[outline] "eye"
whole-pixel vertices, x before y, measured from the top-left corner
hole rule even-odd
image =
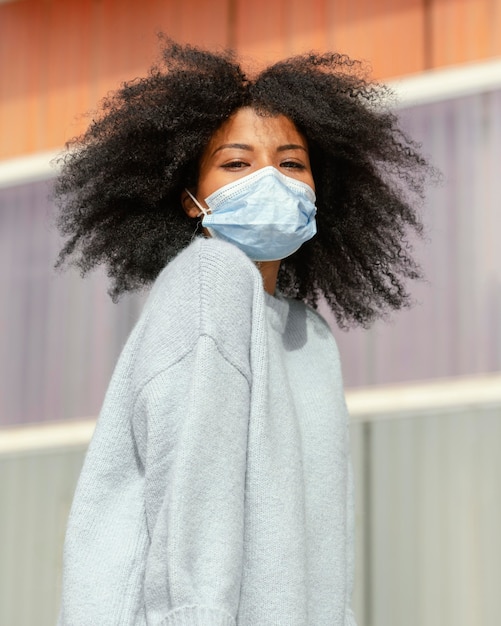
[[[249,165],[248,163],[241,160],[232,160],[232,161],[222,164],[221,167],[227,169],[240,169]]]
[[[305,165],[302,163],[292,160],[286,160],[280,164],[280,167],[288,169],[295,169],[302,170],[306,169]]]

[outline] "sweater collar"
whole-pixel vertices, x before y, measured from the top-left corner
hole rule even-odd
[[[281,333],[285,332],[285,329],[289,312],[289,304],[287,300],[280,292],[276,291],[274,295],[264,292],[265,297],[266,311],[267,319],[273,327]]]

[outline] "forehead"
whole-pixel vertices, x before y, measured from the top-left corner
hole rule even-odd
[[[243,143],[252,145],[256,144],[279,145],[290,143],[299,144],[307,149],[307,143],[305,138],[298,130],[292,121],[287,117],[283,115],[260,114],[250,107],[245,107],[236,111],[213,135],[207,147],[207,151],[215,149],[220,145],[226,143]]]

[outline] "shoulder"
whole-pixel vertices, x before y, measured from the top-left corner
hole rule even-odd
[[[245,254],[234,245],[214,239],[206,239],[201,237],[196,239],[170,262],[159,275],[154,284],[150,298],[156,301],[163,298],[166,291],[171,297],[179,292],[184,303],[189,303],[191,298],[197,299],[201,291],[208,289],[216,299],[229,291],[232,295],[244,293],[253,289],[256,278],[259,274],[258,270]]]
[[[211,239],[198,238],[167,265],[155,281],[139,322],[142,329],[139,350],[151,359],[157,359],[165,365],[178,359],[192,349],[202,335],[210,336],[224,353],[245,357],[248,353],[252,323],[253,303],[259,292],[263,290],[261,277],[257,269],[244,253],[231,244]]]
[[[211,319],[221,318],[227,322],[231,321],[236,315],[239,319],[244,311],[250,313],[256,289],[263,289],[260,273],[247,256],[234,245],[214,239],[198,238],[165,267],[157,279],[152,290],[150,307],[160,316],[168,309],[170,315],[178,314],[184,318],[190,317],[202,333],[211,332]]]

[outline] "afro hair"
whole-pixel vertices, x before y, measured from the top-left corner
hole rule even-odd
[[[303,300],[315,307],[323,295],[341,326],[368,325],[375,319],[409,304],[406,280],[420,278],[420,269],[413,257],[412,234],[423,232],[418,212],[430,167],[419,151],[419,146],[405,135],[387,104],[392,95],[388,88],[368,80],[362,64],[338,53],[300,55],[277,63],[248,78],[231,52],[214,53],[164,39],[162,59],[145,77],[128,82],[104,100],[86,132],[69,143],[67,152],[60,157],[61,171],[54,186],[54,197],[59,207],[58,226],[66,240],[56,265],[75,264],[84,274],[99,264],[105,264],[112,284],[109,292],[115,300],[122,293],[150,284],[174,255],[189,244],[199,224],[185,214],[180,201],[183,188],[196,186],[200,159],[213,133],[238,109],[248,105],[262,115],[286,115],[307,139],[317,198],[317,235],[281,263],[277,288],[287,296]]]

